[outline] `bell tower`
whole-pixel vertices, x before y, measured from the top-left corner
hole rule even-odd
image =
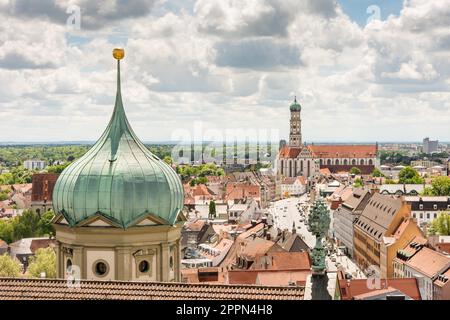
[[[297,101],[295,96],[294,101],[290,106],[290,127],[289,146],[292,147],[301,147],[302,145],[301,126],[301,106]]]

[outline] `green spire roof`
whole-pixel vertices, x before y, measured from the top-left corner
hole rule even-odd
[[[290,111],[301,111],[301,106],[297,101],[295,96],[294,101],[290,106]]]
[[[80,222],[94,215],[101,215],[124,228],[130,227],[151,214],[166,224],[174,224],[183,205],[183,188],[179,177],[171,167],[151,153],[137,137],[133,131],[127,119],[122,103],[120,79],[120,59],[117,63],[117,92],[115,105],[112,117],[106,129],[100,138],[88,152],[79,159],[71,164],[62,172],[57,181],[53,193],[53,205],[55,212],[63,214],[70,225],[74,226]]]

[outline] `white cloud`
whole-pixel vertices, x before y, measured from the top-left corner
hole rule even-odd
[[[136,132],[145,140],[168,140],[176,128],[192,128],[195,121],[204,120],[205,128],[222,129],[244,127],[257,129],[278,128],[285,137],[288,133],[288,106],[295,93],[303,107],[303,133],[306,140],[350,141],[361,140],[417,140],[427,135],[449,141],[450,43],[450,8],[448,1],[407,0],[399,16],[391,16],[385,21],[374,21],[362,28],[352,21],[333,0],[196,1],[179,3],[175,0],[158,1],[144,0],[126,2],[115,0],[100,3],[83,0],[62,1],[3,0],[0,5],[0,117],[9,121],[2,123],[2,140],[95,140],[105,127],[111,113],[115,95],[115,66],[110,50],[117,45],[125,45],[127,55],[122,64],[123,97],[128,116]],[[82,10],[81,31],[72,31],[65,26],[67,4],[79,4]]]

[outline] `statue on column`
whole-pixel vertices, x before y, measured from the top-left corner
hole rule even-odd
[[[328,232],[330,223],[330,216],[329,211],[326,205],[323,200],[320,196],[314,203],[310,211],[308,222],[308,229],[316,238],[316,244],[311,254],[313,275],[324,275],[326,272],[326,265],[325,261],[326,253],[326,248],[324,248],[322,244],[322,240]]]

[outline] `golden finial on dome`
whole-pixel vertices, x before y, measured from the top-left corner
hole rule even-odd
[[[113,51],[113,57],[118,60],[119,60],[123,59],[125,54],[124,49],[120,48],[115,48]]]

